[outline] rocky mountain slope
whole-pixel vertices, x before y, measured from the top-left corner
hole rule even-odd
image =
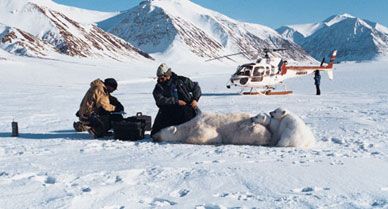
[[[101,20],[97,17],[106,18],[110,15],[101,13],[84,10],[83,14],[79,9],[66,7],[47,0],[38,0],[34,1],[22,0],[1,0],[0,5],[0,48],[17,55],[45,57],[55,57],[59,55],[64,55],[82,57],[92,57],[97,58],[106,57],[119,60],[131,58],[136,59],[150,59],[151,57],[146,53],[134,47],[125,41],[113,35],[102,30],[89,22]]]
[[[262,48],[285,48],[289,51],[281,52],[282,56],[295,60],[314,60],[306,54],[303,49],[294,43],[281,37],[277,32],[270,28],[262,25],[240,22],[221,14],[199,6],[188,0],[149,0],[141,3],[137,6],[116,16],[99,23],[99,27],[122,38],[137,47],[148,53],[155,53],[168,54],[171,56],[184,53],[193,55],[202,58],[212,58],[230,53],[236,53],[241,52],[247,58],[252,59],[262,52]]]

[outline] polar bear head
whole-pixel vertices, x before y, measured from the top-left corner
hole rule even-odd
[[[259,114],[252,118],[252,120],[255,124],[256,123],[266,126],[270,125],[271,120],[271,116],[265,113],[259,113]]]
[[[281,107],[278,108],[274,110],[275,111],[270,112],[271,117],[273,117],[273,118],[281,120],[284,117],[289,113],[289,111]]]

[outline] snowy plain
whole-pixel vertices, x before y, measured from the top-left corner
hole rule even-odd
[[[237,64],[197,63],[183,60],[170,64],[176,73],[190,77],[201,85],[203,94],[199,104],[202,111],[226,113],[233,112],[248,112],[253,115],[262,112],[269,112],[280,106],[287,108],[302,117],[312,129],[318,141],[314,147],[310,149],[223,145],[218,146],[154,143],[149,139],[133,142],[110,140],[92,140],[87,133],[76,133],[72,131],[72,123],[76,118],[74,114],[91,81],[97,78],[115,77],[119,82],[118,91],[113,93],[124,105],[129,116],[140,111],[155,118],[157,110],[151,93],[155,84],[154,75],[159,62],[113,62],[102,60],[95,61],[78,59],[59,61],[16,57],[0,53],[0,61],[0,208],[104,208],[108,209],[157,208],[195,208],[199,209],[236,208],[388,208],[388,125],[388,80],[387,60],[363,63],[347,63],[336,65],[334,72],[335,80],[329,81],[323,73],[321,87],[323,95],[315,96],[312,76],[287,80],[288,87],[295,92],[291,96],[244,96],[236,94],[238,89],[226,90],[225,84]],[[19,122],[20,137],[10,137],[12,120]]]

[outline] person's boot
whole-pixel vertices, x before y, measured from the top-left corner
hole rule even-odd
[[[104,136],[106,132],[103,130],[100,129],[102,128],[95,127],[91,127],[87,130],[91,137],[91,138],[96,139],[104,137]]]
[[[73,125],[73,129],[74,127],[75,131],[80,132],[87,131],[89,127],[88,127],[84,124],[82,122],[78,121],[79,122],[74,122]]]

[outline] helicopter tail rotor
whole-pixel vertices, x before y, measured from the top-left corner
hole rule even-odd
[[[334,50],[331,55],[329,64],[328,65],[329,68],[332,68],[334,64],[334,62],[336,58],[337,54],[337,50]]]
[[[337,50],[334,50],[331,55],[330,60],[330,61],[327,67],[331,70],[326,71],[330,80],[332,80],[334,76],[333,74],[333,70],[334,62],[336,58],[337,54]]]

